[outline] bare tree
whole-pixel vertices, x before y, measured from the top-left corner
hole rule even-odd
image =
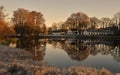
[[[119,30],[120,28],[120,12],[118,12],[114,15],[113,19],[116,26],[118,26]]]
[[[101,21],[103,28],[109,27],[111,23],[112,20],[110,18],[106,17],[105,17],[101,19]]]
[[[91,29],[96,29],[98,26],[99,20],[95,17],[91,17],[90,20]]]
[[[0,6],[0,19],[6,19],[4,18],[8,16],[8,14],[5,14],[5,10],[3,6]]]

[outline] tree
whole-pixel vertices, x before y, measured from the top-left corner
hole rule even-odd
[[[49,27],[47,29],[47,34],[52,34],[52,29],[53,28]]]
[[[41,33],[46,34],[46,30],[47,28],[45,24],[43,24],[40,29],[41,29]]]
[[[67,27],[68,29],[67,24],[63,23],[61,24],[60,25],[60,30],[65,31],[67,31]]]
[[[88,16],[85,14],[81,12],[76,13],[71,14],[71,16],[67,19],[65,23],[68,24],[70,29],[75,29],[79,31],[80,32],[82,30],[86,29],[88,24],[89,24],[90,21]]]
[[[5,10],[3,6],[0,6],[0,19],[3,20],[4,20],[7,15],[8,17],[8,14],[5,14]]]
[[[116,22],[116,24],[120,24],[120,12],[117,12],[114,16],[114,18]]]
[[[52,31],[55,30],[57,30],[57,28],[58,30],[57,23],[53,23],[52,26]]]
[[[65,25],[68,25],[66,26],[70,29],[77,29],[77,24],[76,19],[73,18],[75,17],[70,17],[66,20]]]
[[[5,10],[3,6],[0,6],[0,39],[8,39],[6,38],[14,33],[14,30],[12,28],[8,27],[9,23],[7,23],[5,19],[7,16],[8,15],[4,13],[6,12],[3,10]]]
[[[35,33],[33,34],[37,33],[41,33],[41,29],[43,29],[41,27],[45,25],[44,22],[45,21],[42,14],[39,12],[34,11],[30,12],[30,11],[25,9],[19,8],[18,10],[14,11],[14,14],[12,19],[14,24],[16,33],[19,34],[30,34]]]
[[[89,28],[93,29],[96,29],[98,25],[99,21],[96,17],[91,17],[90,19],[90,23],[91,27]]]
[[[15,32],[18,34],[22,34],[26,32],[27,31],[28,33],[27,28],[28,25],[27,20],[29,15],[29,11],[25,9],[19,9],[15,11],[14,10],[13,18],[12,18],[14,25]],[[30,27],[29,25],[28,29]],[[30,29],[30,31],[31,31],[31,30]]]
[[[3,39],[7,36],[6,30],[7,32],[8,28],[5,22],[1,20],[0,21],[0,38]]]
[[[39,12],[34,11],[30,12],[30,14],[28,19],[30,20],[28,20],[32,26],[33,24],[34,26],[33,25],[35,32],[44,33],[45,33],[46,28],[45,21],[42,14]]]
[[[101,19],[101,21],[103,28],[109,27],[111,23],[112,20],[110,18],[106,17],[105,17]]]
[[[120,12],[117,12],[114,16],[113,20],[114,20],[115,25],[119,27],[117,28],[120,29]]]

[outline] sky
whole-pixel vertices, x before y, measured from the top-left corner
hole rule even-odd
[[[2,4],[5,8],[6,9],[6,13],[8,13],[10,18],[12,17],[13,13],[13,11],[17,10],[19,8],[24,8],[31,11],[37,11],[42,13],[44,17],[46,25],[49,26],[50,26],[55,22],[62,22],[66,21],[69,16],[73,13],[82,12],[86,14],[90,17],[92,17],[96,16],[97,18],[108,17],[112,18],[114,15],[116,13],[120,11],[120,0],[0,0],[0,7]]]

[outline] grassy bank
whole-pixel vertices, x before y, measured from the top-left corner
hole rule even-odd
[[[32,65],[17,63],[13,63],[5,64],[0,62],[0,64],[3,64],[1,65],[6,66],[5,68],[1,68],[0,71],[0,75],[113,75],[111,72],[106,69],[103,68],[99,70],[89,67],[85,67],[79,66],[80,67],[76,66],[78,67],[74,66],[67,69],[62,69],[46,65]]]

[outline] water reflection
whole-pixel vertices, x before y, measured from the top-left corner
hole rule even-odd
[[[57,66],[58,67],[67,67],[77,65],[84,65],[82,64],[95,65],[91,67],[98,67],[98,66],[102,68],[103,67],[104,67],[112,71],[113,72],[120,72],[120,68],[117,66],[120,66],[120,45],[118,40],[87,40],[73,39],[56,38],[52,39],[48,39],[30,40],[25,40],[27,41],[26,45],[24,44],[20,44],[25,46],[20,46],[18,47],[22,47],[26,46],[25,49],[31,51],[31,52],[33,55],[33,60],[38,61],[44,61],[48,62],[48,64]]]
[[[31,52],[33,54],[33,58],[32,59],[36,61],[42,61],[45,55],[46,45],[46,39],[23,39],[25,40],[20,41],[22,40],[18,40],[17,45],[18,48],[21,48]]]
[[[37,61],[42,61],[44,56],[45,56],[46,45],[46,41],[44,39],[40,39],[37,44],[34,45],[32,52],[34,56],[33,59]]]
[[[114,60],[119,62],[120,60],[120,44],[116,44],[120,41],[112,41],[114,40],[110,41],[105,41],[99,40],[101,41],[95,40],[86,40],[72,39],[68,39],[63,41],[62,39],[62,41],[60,40],[53,39],[54,42],[51,44],[56,47],[58,45],[71,57],[71,59],[79,61],[83,61],[84,60],[90,55],[96,56],[97,54],[108,55],[110,54],[111,55],[114,57]]]

